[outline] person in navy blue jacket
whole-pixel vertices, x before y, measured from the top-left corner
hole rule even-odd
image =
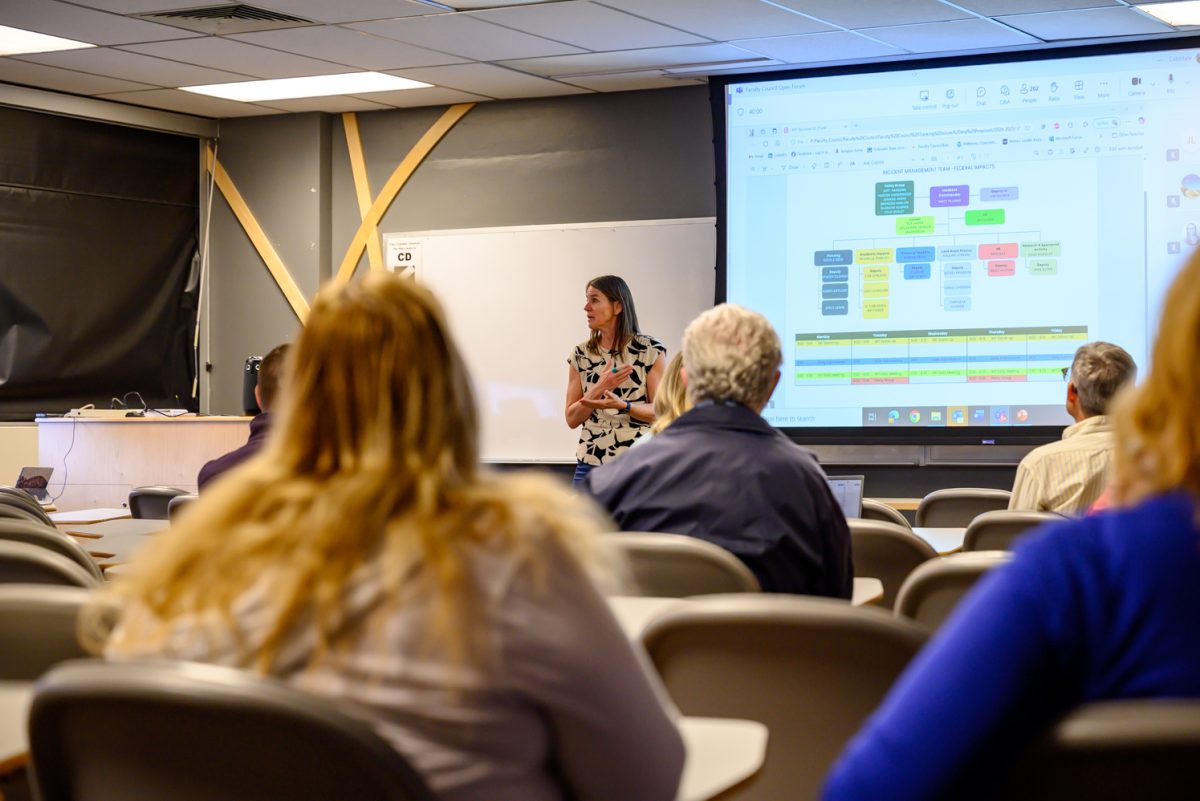
[[[987,798],[1014,760],[1043,730],[1078,704],[1110,699],[1200,698],[1200,414],[1200,253],[1180,272],[1167,295],[1147,379],[1118,399],[1115,416],[1117,508],[1089,518],[1048,525],[1019,542],[1012,562],[985,577],[895,684],[885,701],[846,749],[827,779],[823,801]]]
[[[203,491],[206,486],[219,476],[244,462],[259,452],[266,440],[271,424],[270,410],[278,393],[285,357],[290,345],[282,344],[271,350],[262,360],[259,367],[257,383],[255,387],[255,397],[261,412],[251,420],[249,437],[246,444],[222,456],[208,462],[201,468],[198,477],[198,490]]]

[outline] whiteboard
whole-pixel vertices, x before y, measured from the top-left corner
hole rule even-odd
[[[446,311],[452,331],[472,375],[481,412],[483,458],[487,461],[573,462],[579,431],[567,428],[564,417],[568,356],[588,334],[583,308],[586,283],[600,274],[620,274],[631,287],[642,331],[661,340],[671,356],[679,350],[683,329],[696,315],[713,304],[715,285],[715,220],[711,218],[681,219],[389,233],[383,236],[387,268],[412,273],[438,296]]]

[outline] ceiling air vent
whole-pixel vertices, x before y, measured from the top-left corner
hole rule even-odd
[[[142,13],[133,16],[206,34],[221,35],[307,26],[319,24],[305,19],[242,4]]]

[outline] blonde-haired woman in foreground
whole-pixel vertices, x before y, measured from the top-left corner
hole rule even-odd
[[[111,660],[158,656],[231,665],[281,677],[296,687],[335,699],[370,722],[418,769],[443,801],[672,799],[685,755],[659,686],[643,667],[597,589],[607,572],[595,536],[604,525],[587,499],[544,478],[491,475],[478,467],[476,411],[468,377],[437,302],[425,289],[390,274],[371,274],[358,283],[320,293],[290,358],[278,423],[263,453],[211,489],[108,593],[121,612],[104,651]]]
[[[1200,431],[1200,251],[1175,278],[1165,300],[1149,373],[1143,384],[1118,397],[1115,415],[1117,508],[1084,519],[1048,525],[1018,542],[1012,562],[985,577],[892,687],[887,698],[835,765],[824,790],[824,801],[885,798],[891,801],[952,798],[985,799],[996,795],[1017,754],[1058,718],[1082,703],[1111,699],[1200,699]]]

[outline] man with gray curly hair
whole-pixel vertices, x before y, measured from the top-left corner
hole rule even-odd
[[[645,444],[590,472],[583,485],[609,512],[622,530],[678,533],[703,539],[736,554],[755,574],[763,590],[850,598],[853,574],[848,526],[814,457],[769,425],[760,415],[780,379],[781,340],[763,315],[731,304],[722,304],[701,314],[686,329],[683,340],[683,377],[693,407]]]
[[[1136,365],[1129,353],[1115,344],[1097,341],[1085,344],[1076,351],[1071,367],[1064,371],[1064,380],[1068,381],[1066,391],[1066,410],[1076,422],[1065,429],[1060,440],[1035,449],[1025,456],[1018,467],[1009,508],[1019,510],[1052,511],[1068,514],[1082,513],[1098,500],[1112,478],[1113,433],[1106,414],[1111,401],[1118,391],[1136,378]]]

